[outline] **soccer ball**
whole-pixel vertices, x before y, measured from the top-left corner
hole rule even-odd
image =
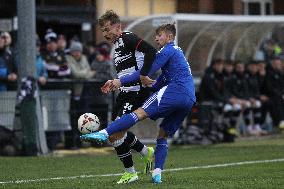
[[[86,134],[94,132],[98,130],[100,125],[100,123],[99,118],[95,115],[91,113],[85,113],[81,115],[78,120],[78,129],[82,134]]]

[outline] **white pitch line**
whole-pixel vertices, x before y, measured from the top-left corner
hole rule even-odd
[[[166,169],[162,171],[164,172],[182,171],[185,170],[204,169],[215,168],[222,167],[235,166],[242,165],[255,164],[264,163],[283,162],[284,160],[284,158],[282,159],[263,160],[251,161],[238,162],[232,163],[220,164],[210,165],[200,166],[196,166],[180,168]],[[64,177],[44,178],[36,179],[18,180],[4,181],[0,181],[0,184],[4,185],[5,184],[19,184],[23,183],[40,182],[56,180],[68,180],[82,178],[104,177],[120,176],[123,174],[122,173],[119,173],[115,174],[111,174],[91,175],[84,175],[74,176]]]

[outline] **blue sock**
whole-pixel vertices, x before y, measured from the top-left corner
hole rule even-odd
[[[135,125],[135,123],[139,121],[138,117],[137,116],[133,111],[132,113],[123,115],[122,117],[114,121],[110,124],[108,126],[105,130],[106,130],[109,136],[117,132],[129,129],[130,128],[134,125]]]
[[[163,167],[167,156],[168,148],[167,139],[163,138],[159,138],[161,139],[157,139],[157,141],[155,153],[155,168],[161,168],[159,169],[163,170]]]

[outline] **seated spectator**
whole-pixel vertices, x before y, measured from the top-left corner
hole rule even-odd
[[[71,72],[66,61],[64,52],[58,50],[57,39],[57,34],[52,31],[53,30],[48,30],[47,34],[45,35],[46,47],[46,51],[42,54],[44,59],[46,63],[46,68],[48,72],[48,77],[51,78],[65,78],[70,76]]]
[[[249,100],[249,88],[247,80],[248,79],[245,74],[245,66],[243,62],[237,61],[235,64],[235,71],[232,77],[227,86],[228,86],[228,90],[232,98],[231,97],[231,102],[236,109],[239,113],[242,111],[246,127],[247,130],[249,126],[250,128],[251,123],[249,115],[250,113],[251,104]]]
[[[260,89],[260,82],[258,72],[258,62],[256,61],[251,61],[248,63],[246,75],[248,85],[249,97],[249,101],[251,105],[250,109],[252,114],[253,119],[253,123],[250,124],[247,129],[249,134],[258,135],[267,134],[267,132],[263,131],[261,127],[261,118],[262,114],[261,113],[262,105]]]
[[[5,45],[5,40],[4,33],[2,32],[0,32],[0,91],[6,91],[8,88],[8,84],[11,83],[16,83],[17,79],[16,68],[12,60],[12,57],[10,53],[6,50]]]
[[[223,72],[224,64],[223,60],[219,59],[218,60],[214,60],[211,64],[211,65],[206,71],[205,75],[203,76],[199,91],[200,91],[200,100],[203,101],[226,102],[227,98],[224,86],[224,77]]]
[[[223,74],[224,63],[222,59],[217,59],[212,62],[210,67],[206,71],[205,75],[203,76],[199,91],[200,97],[201,102],[209,102],[213,104],[213,108],[218,111],[218,113],[223,115],[223,121],[224,119],[223,125],[218,126],[223,129],[224,141],[231,142],[233,141],[236,134],[236,129],[235,129],[237,117],[239,113],[238,111],[236,116],[230,103],[230,97],[226,87],[225,88],[224,72]],[[211,123],[214,120],[210,120]]]
[[[272,105],[270,110],[273,122],[273,125],[277,127],[277,125],[280,129],[284,129],[284,76],[282,68],[282,62],[279,57],[275,57],[270,64],[267,69],[267,73],[265,79],[265,86],[267,94],[269,97]]]
[[[224,77],[224,81],[226,84],[228,80],[230,80],[233,74],[234,68],[234,62],[230,60],[226,60],[224,63],[224,69],[223,73]]]
[[[266,69],[266,64],[264,60],[265,59],[260,59],[256,62],[258,62],[258,77],[260,88],[260,100],[262,104],[261,109],[261,117],[260,124],[263,126],[265,126],[267,131],[271,131],[271,127],[270,125],[266,125],[266,122],[265,124],[267,114],[269,111],[271,105],[269,97],[268,98],[267,93],[265,85]]]

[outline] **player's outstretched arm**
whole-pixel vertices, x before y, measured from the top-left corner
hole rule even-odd
[[[124,45],[130,50],[138,51],[144,53],[144,61],[143,66],[141,69],[141,74],[147,76],[150,70],[156,55],[157,51],[154,47],[145,41],[134,34],[130,32],[130,33],[127,34],[123,36]]]
[[[149,74],[145,76],[151,75],[155,73],[162,67],[166,64],[168,60],[172,55],[173,54],[172,52],[165,49],[164,49],[157,53],[154,61],[151,67]],[[124,85],[131,82],[137,81],[140,79],[140,75],[144,76],[141,72],[143,71],[141,70],[137,70],[137,71],[131,74],[120,78],[121,84]]]

